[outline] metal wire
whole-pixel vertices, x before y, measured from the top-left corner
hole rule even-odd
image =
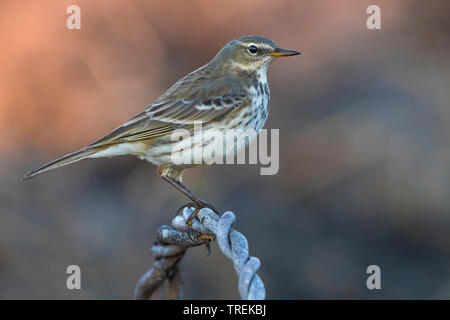
[[[231,228],[235,220],[235,216],[231,211],[226,212],[220,217],[208,208],[201,209],[189,230],[186,224],[187,219],[193,212],[194,208],[185,208],[181,215],[177,215],[172,221],[172,226],[161,226],[157,232],[157,240],[152,249],[155,260],[153,267],[142,276],[137,285],[134,294],[134,299],[145,299],[156,298],[157,294],[161,293],[161,288],[166,281],[168,282],[167,297],[173,299],[182,299],[183,285],[180,262],[187,248],[204,244],[215,238],[221,251],[233,262],[234,268],[238,276],[238,288],[241,298],[247,300],[263,300],[266,296],[264,285],[260,277],[256,274],[261,264],[258,258],[249,256],[248,242],[241,233]]]

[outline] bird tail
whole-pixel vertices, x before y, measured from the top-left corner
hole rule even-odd
[[[30,171],[23,176],[23,180],[27,180],[32,178],[35,176],[54,169],[74,163],[87,158],[92,155],[98,152],[100,150],[97,148],[86,147],[88,148],[85,148],[55,160],[37,169]]]

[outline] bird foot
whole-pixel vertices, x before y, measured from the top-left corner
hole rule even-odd
[[[208,255],[209,257],[211,253],[211,248],[210,243],[216,239],[215,235],[205,234],[200,234],[199,236],[198,234],[198,239],[205,241],[205,248],[207,249]]]
[[[207,202],[202,200],[198,200],[198,201],[187,204],[186,206],[194,207],[195,209],[195,211],[187,218],[186,223],[190,228],[192,225],[192,220],[196,217],[200,210],[204,208],[208,208],[210,209],[218,215],[220,216],[220,214],[218,210],[211,204]]]
[[[205,234],[200,234],[198,237],[199,239],[210,242],[211,241],[215,240],[215,235]]]
[[[177,212],[178,216],[184,208],[195,208],[194,212],[186,219],[187,231],[188,236],[192,241],[196,238],[205,242],[206,247],[208,251],[208,256],[210,253],[210,242],[216,239],[215,235],[207,234],[199,234],[191,228],[193,224],[193,220],[197,215],[201,209],[206,208],[210,209],[220,216],[219,212],[213,205],[206,202],[200,199],[199,201],[187,203],[180,207]],[[197,233],[195,237],[193,233]]]

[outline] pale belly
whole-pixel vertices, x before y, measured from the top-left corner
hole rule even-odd
[[[166,164],[176,164],[185,167],[190,167],[215,164],[229,163],[231,157],[236,155],[253,142],[258,135],[260,131],[264,126],[267,119],[268,111],[269,97],[265,98],[254,98],[252,106],[230,115],[222,121],[200,126],[200,123],[192,130],[186,131],[185,134],[176,135],[166,139],[148,150],[141,158],[157,165]]]
[[[244,108],[231,111],[222,120],[203,125],[199,123],[188,129],[175,129],[171,135],[161,137],[150,142],[143,140],[134,142],[117,144],[91,155],[90,158],[110,157],[122,155],[133,155],[157,165],[179,165],[183,167],[192,167],[217,163],[229,163],[230,156],[235,156],[255,140],[267,120],[270,95],[267,82],[260,82],[259,87],[249,89],[249,94],[253,96],[251,105]]]

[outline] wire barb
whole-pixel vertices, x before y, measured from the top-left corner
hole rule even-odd
[[[261,264],[258,258],[249,256],[248,240],[239,232],[232,228],[236,216],[230,211],[225,212],[221,217],[208,208],[203,208],[192,222],[192,226],[188,228],[186,221],[195,209],[187,207],[172,220],[172,227],[164,225],[159,228],[156,235],[158,239],[152,249],[155,260],[153,267],[144,274],[139,280],[134,293],[134,299],[149,299],[156,298],[161,294],[163,285],[168,282],[166,297],[170,299],[181,299],[183,294],[183,285],[181,267],[180,263],[187,248],[207,244],[215,238],[222,253],[232,261],[238,277],[238,287],[241,299],[248,300],[264,300],[266,294],[263,282],[260,277],[256,274]]]

